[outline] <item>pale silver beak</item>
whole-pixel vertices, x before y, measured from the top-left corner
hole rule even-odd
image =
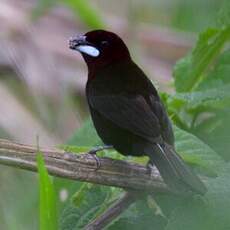
[[[84,36],[80,35],[69,39],[69,48],[75,50],[80,51],[78,52],[84,53],[90,56],[95,57],[99,56],[100,52],[99,50],[86,40],[86,36]]]

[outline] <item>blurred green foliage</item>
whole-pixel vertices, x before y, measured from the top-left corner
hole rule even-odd
[[[162,25],[179,29],[185,31],[189,31],[198,32],[210,25],[215,23],[216,13],[223,4],[224,1],[226,2],[226,8],[229,0],[192,0],[194,1],[186,0],[144,0],[140,2],[133,0],[127,0],[126,2],[118,1],[117,3],[120,7],[122,12],[126,8],[126,18],[130,23],[134,25],[139,22],[146,22],[146,23]],[[76,21],[82,21],[88,28],[93,29],[104,28],[108,26],[103,18],[99,9],[95,6],[103,4],[103,1],[99,1],[91,2],[87,0],[39,0],[32,14],[32,18],[36,19],[45,14],[56,5],[61,3],[69,7],[76,17]],[[227,17],[229,16],[225,13],[221,13],[222,16]],[[120,12],[115,12],[119,18]]]
[[[201,1],[199,0],[192,0],[194,1],[186,0],[177,0],[172,2],[172,25],[179,29],[183,30],[200,31],[206,27],[210,25],[215,23],[215,17],[216,13],[220,8],[225,0],[216,1],[216,0]]]
[[[46,13],[53,7],[61,3],[69,7],[72,11],[76,17],[76,19],[81,21],[88,27],[92,29],[95,29],[104,28],[105,26],[100,14],[96,8],[92,6],[93,5],[87,1],[89,0],[59,0],[61,1],[53,0],[39,0],[37,4],[32,13],[32,17],[33,19],[37,19]]]
[[[62,0],[62,2],[69,6],[72,9],[76,16],[80,18],[89,28],[94,29],[104,28],[105,26],[105,25],[99,13],[96,9],[92,7],[90,3],[86,0]]]
[[[38,208],[39,203],[38,198],[38,185],[36,180],[34,180],[34,174],[30,172],[26,172],[19,169],[12,170],[12,169],[6,166],[0,166],[0,179],[1,183],[0,190],[1,194],[0,207],[0,229],[7,230],[23,230],[27,229],[34,230],[38,229]]]

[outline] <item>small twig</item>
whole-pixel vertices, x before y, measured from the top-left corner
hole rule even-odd
[[[137,198],[136,193],[132,192],[126,192],[125,194],[110,207],[100,216],[85,227],[85,230],[101,230],[115,219],[132,204]]]

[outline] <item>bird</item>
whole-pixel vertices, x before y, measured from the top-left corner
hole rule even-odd
[[[88,79],[86,85],[86,95],[92,120],[95,128],[99,136],[107,148],[111,146],[120,153],[126,156],[149,156],[149,164],[156,167],[164,181],[170,189],[182,193],[205,194],[206,188],[204,184],[188,165],[182,159],[176,152],[174,144],[174,135],[171,121],[154,85],[138,65],[134,62],[126,45],[120,36],[112,32],[100,29],[87,32],[83,35],[78,35],[69,39],[69,48],[77,51],[81,53],[88,68]]]

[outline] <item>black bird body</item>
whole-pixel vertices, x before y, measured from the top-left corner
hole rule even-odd
[[[120,152],[125,155],[133,155],[138,156],[145,155],[142,145],[146,145],[146,142],[153,143],[163,143],[164,141],[172,145],[174,141],[173,134],[170,121],[160,100],[156,90],[153,85],[138,66],[130,60],[127,60],[120,63],[119,62],[108,66],[97,72],[95,77],[87,82],[86,93],[91,114],[95,127],[99,135],[105,144],[111,145]]]
[[[98,134],[105,144],[111,145],[118,151],[124,155],[140,156],[145,155],[149,156],[150,162],[156,166],[166,183],[172,188],[176,190],[191,191],[203,194],[206,190],[203,184],[199,179],[177,154],[174,148],[174,137],[171,123],[155,88],[151,82],[140,68],[132,61],[127,48],[121,39],[113,33],[99,30],[90,32],[85,35],[85,42],[88,46],[92,46],[99,50],[99,54],[94,50],[94,54],[99,56],[91,56],[91,49],[82,52],[84,58],[88,66],[89,74],[86,89],[86,93],[92,119]],[[82,39],[77,38],[75,43],[71,43],[71,48],[76,50],[76,47],[83,44]],[[103,41],[107,42],[105,47]]]

